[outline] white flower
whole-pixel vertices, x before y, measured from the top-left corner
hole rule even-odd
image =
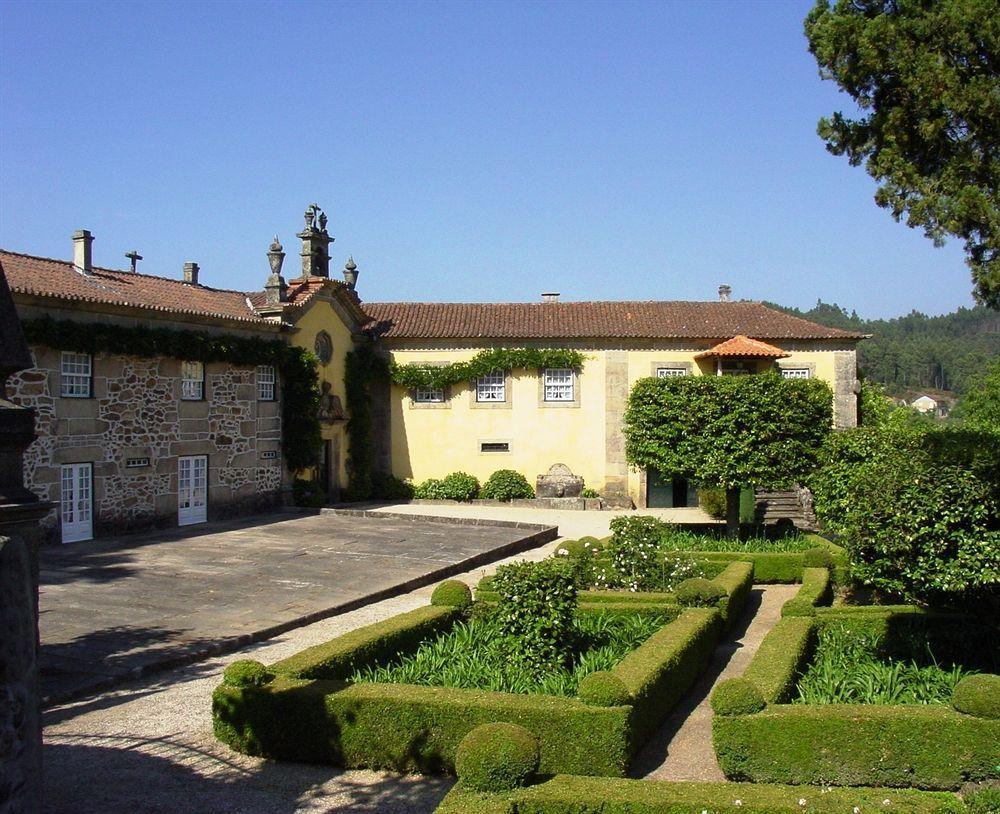
[[[860,808],[857,806],[856,805],[853,809],[853,814],[860,814]]]
[[[800,798],[798,801],[798,805],[803,807],[805,806],[807,802],[805,798]]]
[[[737,799],[735,800],[734,801],[734,805],[738,807],[742,806],[742,800],[738,799]]]
[[[882,801],[882,805],[885,806],[891,805],[890,804],[890,800],[887,798]]]

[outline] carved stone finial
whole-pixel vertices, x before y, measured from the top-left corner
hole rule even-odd
[[[351,255],[345,264],[343,275],[346,283],[349,288],[353,290],[356,286],[358,275],[357,266],[352,255]]]
[[[321,231],[326,232],[326,229],[328,220],[326,214],[320,209],[318,219],[319,227]]]
[[[285,255],[281,244],[276,234],[267,254],[272,274],[275,275],[280,275]]]
[[[285,255],[281,244],[276,234],[267,254],[271,272],[265,284],[265,291],[267,303],[271,306],[287,300],[287,284],[281,275],[281,271]]]

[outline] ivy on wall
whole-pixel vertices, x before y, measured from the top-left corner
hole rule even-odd
[[[85,323],[46,317],[23,321],[23,329],[28,342],[58,349],[91,354],[104,353],[145,357],[164,356],[188,361],[225,362],[238,366],[273,365],[280,373],[282,404],[282,449],[287,467],[291,470],[299,470],[316,465],[319,461],[321,438],[318,416],[319,395],[316,359],[310,351],[275,340],[226,334],[216,335],[190,330],[122,326],[103,323]]]
[[[391,381],[406,388],[438,389],[473,380],[496,371],[519,369],[540,370],[547,368],[581,370],[587,357],[579,351],[564,349],[518,349],[496,348],[480,351],[468,361],[438,366],[433,366],[410,363],[405,365],[391,364],[389,370]]]
[[[374,459],[374,426],[371,385],[374,380],[385,378],[389,371],[387,363],[377,352],[372,342],[364,338],[345,356],[345,394],[349,419],[347,425],[349,483],[346,494],[348,500],[358,501],[369,499],[372,495],[372,474]]]

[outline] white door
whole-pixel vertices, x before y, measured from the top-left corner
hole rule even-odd
[[[207,518],[207,456],[192,456],[178,458],[178,525],[187,525],[205,522]]]
[[[62,543],[93,539],[92,511],[92,499],[93,495],[92,480],[92,465],[88,463],[62,465],[61,470],[61,483],[60,506]]]

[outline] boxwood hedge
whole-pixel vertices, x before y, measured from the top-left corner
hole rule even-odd
[[[815,620],[807,617],[787,617],[781,619],[765,637],[744,673],[744,677],[755,684],[768,704],[781,703],[789,700],[793,693],[799,673],[812,654],[816,640]]]
[[[863,812],[888,811],[898,814],[958,814],[967,810],[956,795],[950,793],[878,788],[823,789],[810,787],[762,784],[679,782],[566,776],[560,775],[542,783],[501,793],[479,794],[458,784],[441,803],[435,814],[700,814],[705,811],[717,814],[847,814],[856,808]]]
[[[785,603],[781,611],[782,617],[793,616],[815,616],[817,606],[829,604],[832,599],[832,589],[830,572],[827,568],[819,567],[805,567],[803,571],[802,585],[794,598]]]

